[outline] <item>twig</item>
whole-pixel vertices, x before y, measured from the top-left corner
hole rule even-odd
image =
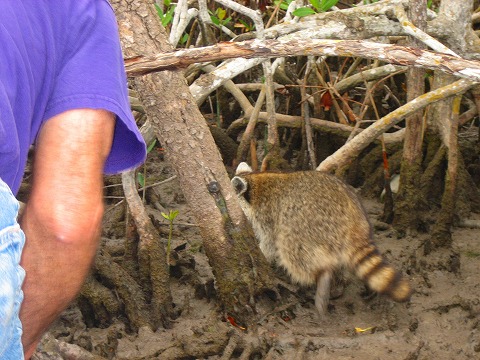
[[[451,55],[455,57],[460,57],[460,56],[431,36],[427,34],[414,25],[408,18],[405,11],[403,5],[395,6],[395,13],[401,25],[407,34],[419,40],[431,48],[438,52],[447,54]]]
[[[227,61],[220,65],[213,71],[206,75],[199,78],[190,85],[190,91],[195,100],[197,105],[201,105],[210,94],[221,86],[226,82],[229,81],[238,75],[262,63],[266,59],[262,58],[252,59],[239,58],[229,61]],[[193,61],[190,63],[195,63],[198,61]],[[148,69],[147,72],[151,72]]]
[[[175,175],[172,176],[166,179],[149,185],[139,188],[138,191],[142,191],[147,189],[150,188],[162,185],[172,181],[176,179],[178,177]]]
[[[312,127],[317,130],[328,132],[335,132],[344,133],[346,138],[352,131],[356,131],[356,129],[350,126],[321,119],[315,118],[311,118]],[[277,124],[279,127],[300,128],[303,120],[301,116],[297,116],[281,114],[277,114]],[[404,130],[402,129],[392,133],[388,133],[384,134],[386,144],[397,143],[403,141],[404,135]],[[233,122],[228,129],[227,132],[234,133],[236,129],[243,127],[247,125],[247,120],[243,119],[238,119]],[[265,123],[268,115],[264,112],[260,112],[258,116],[258,122]],[[361,128],[357,130],[363,131]]]
[[[261,109],[265,100],[266,95],[265,86],[263,86],[258,96],[257,100],[253,109],[250,113],[247,125],[240,142],[237,151],[237,162],[245,161],[248,151],[249,147],[258,118]]]
[[[250,18],[254,22],[256,30],[258,34],[257,37],[260,38],[264,38],[264,26],[262,18],[260,12],[254,10],[244,6],[234,1],[230,0],[216,0],[214,1],[225,6],[233,10]]]
[[[173,47],[177,45],[189,23],[192,19],[198,15],[198,10],[194,8],[188,9],[188,0],[178,0],[177,5],[175,9],[174,16],[172,23],[170,35],[169,40]]]
[[[207,1],[205,0],[199,0],[198,3],[199,8],[199,12],[198,15],[201,21],[205,24],[209,24],[214,25],[209,14],[208,11]],[[229,29],[223,25],[215,25],[216,26],[229,37],[232,38],[236,37],[236,34],[234,33]]]
[[[314,67],[316,67],[315,62],[313,58],[309,58],[307,62],[307,66],[303,80],[303,86],[301,87],[302,107],[302,115],[304,119],[305,139],[306,139],[308,155],[310,166],[311,169],[315,169],[317,165],[315,153],[315,149],[313,141],[313,134],[311,121],[309,104],[307,100],[307,96],[306,87],[310,74]]]
[[[382,118],[355,137],[353,139],[323,161],[317,168],[317,170],[326,171],[330,171],[347,163],[356,156],[369,144],[380,135],[402,120],[407,116],[418,110],[423,108],[430,104],[446,98],[460,94],[466,91],[476,85],[471,81],[463,79],[420,96],[405,105],[398,108]]]
[[[457,224],[459,227],[466,228],[480,229],[480,220],[472,219],[463,219]]]
[[[265,95],[267,114],[267,120],[268,132],[267,136],[268,152],[267,156],[263,160],[262,165],[262,169],[266,170],[268,161],[270,161],[272,156],[274,156],[279,141],[278,136],[277,119],[275,111],[274,89],[273,82],[273,76],[272,65],[270,60],[266,60],[262,65],[264,73],[265,81],[265,89],[266,97]]]

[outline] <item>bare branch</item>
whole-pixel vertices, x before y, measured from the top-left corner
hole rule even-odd
[[[328,133],[335,133],[344,134],[346,139],[352,131],[358,130],[351,126],[312,117],[310,119],[313,129]],[[282,114],[276,114],[277,120],[277,126],[289,128],[301,128],[303,120],[301,116],[288,115]],[[387,133],[383,135],[386,144],[391,144],[400,142],[404,140],[405,128],[392,133]],[[249,120],[244,117],[233,122],[228,129],[228,132],[235,132],[238,128],[245,127],[248,123]],[[267,112],[259,112],[256,120],[260,123],[267,123]],[[358,129],[359,132],[364,131],[363,129]]]
[[[172,27],[170,35],[169,40],[174,48],[180,40],[182,35],[190,22],[193,18],[197,17],[198,13],[198,9],[192,8],[188,9],[188,5],[187,0],[179,0],[175,9],[174,18],[173,17]]]
[[[345,145],[324,160],[317,168],[317,170],[324,171],[331,171],[346,164],[363,150],[367,146],[380,135],[405,118],[414,112],[425,107],[430,104],[446,98],[460,94],[475,86],[474,82],[463,79],[420,96],[405,105],[398,108],[382,118],[358,135]]]
[[[406,72],[407,68],[399,66],[388,64],[383,66],[377,67],[359,72],[353,75],[347,76],[343,79],[334,84],[335,90],[342,94],[343,93],[353,88],[361,83],[372,81],[382,78],[386,77],[394,73],[398,73],[398,74]]]
[[[396,6],[395,11],[396,15],[406,33],[417,39],[436,51],[454,56],[459,57],[455,52],[451,50],[447,47],[434,38],[423,31],[417,27],[408,19],[407,15],[403,6]]]
[[[192,63],[215,61],[234,58],[266,58],[292,56],[304,56],[308,55],[321,56],[355,56],[372,59],[378,59],[396,65],[412,66],[437,70],[450,74],[475,81],[480,81],[480,62],[458,58],[450,55],[429,51],[395,45],[353,40],[322,40],[309,39],[305,40],[255,40],[236,43],[223,43],[207,47],[192,49],[187,49],[169,53],[159,54],[153,57],[139,57],[125,60],[128,76],[138,76],[157,71],[187,66]]]
[[[189,88],[192,95],[198,105],[202,104],[209,94],[236,76],[253,67],[262,63],[265,59],[261,58],[253,59],[238,58],[231,61],[228,61],[219,66],[208,74],[204,75],[191,84]]]

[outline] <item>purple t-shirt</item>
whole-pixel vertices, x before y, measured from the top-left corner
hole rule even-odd
[[[42,124],[52,117],[68,110],[82,108],[104,109],[116,114],[116,124],[112,149],[105,166],[105,173],[116,173],[136,166],[144,161],[146,154],[145,145],[130,111],[126,78],[116,22],[112,8],[106,0],[0,0],[0,176],[11,188],[14,193],[18,191],[23,175],[29,147],[33,144]]]

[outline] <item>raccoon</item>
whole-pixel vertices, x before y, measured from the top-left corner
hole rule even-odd
[[[304,285],[316,284],[315,305],[321,315],[326,312],[330,294],[330,284],[334,270],[343,267],[348,268],[376,292],[387,295],[396,302],[404,302],[410,298],[412,291],[408,281],[385,261],[372,239],[373,232],[365,211],[353,189],[331,174],[317,171],[305,171],[289,173],[276,173],[270,172],[254,173],[246,163],[242,163],[237,168],[236,175],[231,181],[239,198],[241,207],[252,226],[259,243],[260,248],[267,259],[282,266],[294,281]]]

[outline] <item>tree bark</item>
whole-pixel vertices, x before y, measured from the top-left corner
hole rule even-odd
[[[394,225],[398,231],[402,232],[406,230],[418,230],[421,220],[420,214],[419,187],[421,175],[423,133],[424,132],[423,121],[424,111],[418,111],[406,118],[406,129],[400,175],[400,186],[396,201],[396,205],[394,217]],[[411,101],[424,93],[425,89],[425,72],[423,69],[409,68],[407,72],[407,102]],[[409,16],[414,25],[421,30],[425,29],[427,22],[426,15],[427,5],[427,1],[409,0]],[[420,48],[425,47],[417,40],[411,39],[409,45]]]
[[[455,215],[455,200],[457,191],[459,154],[458,149],[458,120],[460,104],[460,97],[454,98],[438,102],[431,110],[431,114],[430,121],[436,125],[435,129],[439,134],[443,143],[448,149],[448,168],[445,177],[445,185],[440,212],[433,229],[431,244],[426,246],[426,253],[430,248],[443,247],[450,247],[452,242],[451,231]],[[439,10],[439,18],[446,22],[452,39],[456,41],[455,49],[459,54],[464,54],[467,49],[467,44],[465,38],[471,27],[471,16],[473,8],[473,0],[450,0],[448,1],[442,1]],[[436,71],[434,74],[434,87],[444,86],[454,81],[451,76]]]
[[[156,329],[160,324],[165,328],[170,327],[170,318],[172,311],[172,299],[168,280],[169,270],[165,250],[162,246],[161,239],[149,217],[144,207],[135,185],[135,170],[130,170],[122,174],[122,179],[123,187],[126,199],[140,237],[137,255],[141,282],[144,289],[148,289],[147,293],[151,294],[151,316],[153,328]]]
[[[131,76],[137,76],[159,71],[183,68],[194,63],[216,61],[237,58],[270,58],[292,56],[342,56],[349,57],[354,56],[372,59],[380,59],[391,64],[432,69],[437,70],[463,78],[467,78],[476,81],[480,81],[480,61],[469,60],[442,53],[396,45],[357,40],[296,39],[290,40],[255,40],[240,42],[226,42],[201,48],[186,49],[174,51],[172,49],[162,52],[151,53],[150,55],[141,55],[133,53],[125,59],[127,73]]]
[[[219,153],[206,123],[191,94],[182,73],[177,71],[166,71],[135,78],[134,82],[155,133],[165,149],[165,155],[176,171],[182,190],[199,226],[205,251],[210,261],[216,280],[218,298],[225,312],[233,316],[241,323],[248,324],[254,320],[252,316],[255,296],[267,289],[271,289],[274,283],[270,268],[255,242],[253,233],[245,218],[235,195]],[[164,30],[161,26],[154,8],[145,0],[114,0],[110,2],[116,10],[125,57],[131,57],[140,54],[148,56],[172,50]]]

